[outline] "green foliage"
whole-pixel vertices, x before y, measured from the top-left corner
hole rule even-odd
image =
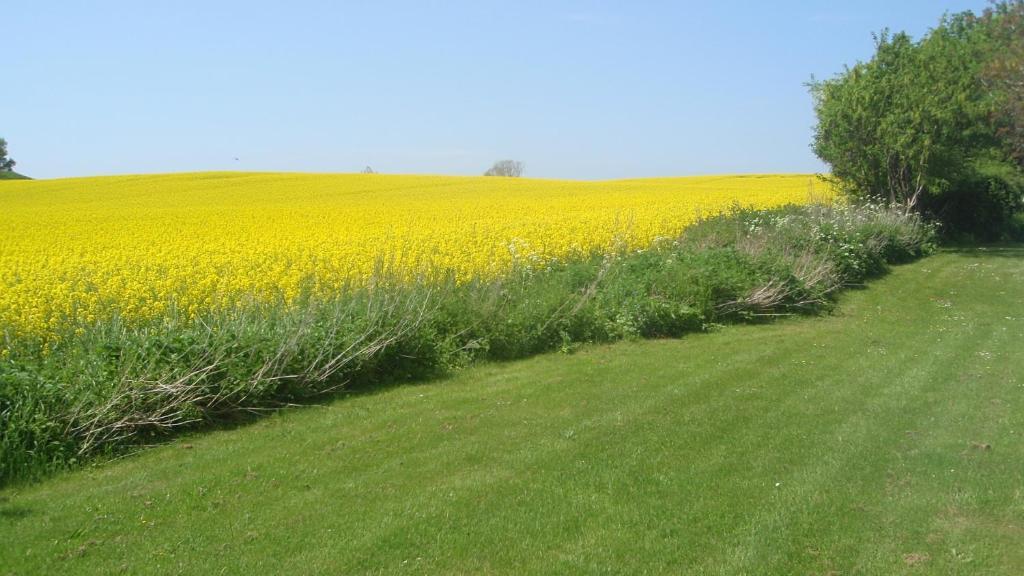
[[[1000,18],[979,19],[968,13],[945,17],[936,28],[916,43],[905,33],[890,34],[886,31],[876,37],[876,53],[870,61],[858,63],[833,79],[811,83],[818,120],[814,143],[815,152],[830,165],[837,184],[852,197],[902,205],[940,218],[951,232],[985,236],[1005,229],[1013,213],[1021,207],[1022,194],[1007,185],[1017,180],[1010,172],[1022,170],[1012,159],[1012,145],[996,120],[1007,99],[1007,91],[995,90],[983,78],[995,54],[1005,54],[1005,38],[991,32]]]
[[[982,72],[983,82],[994,89],[1001,97],[996,116],[997,127],[1000,135],[1008,144],[1012,155],[1020,165],[1024,166],[1024,0],[998,2],[984,12],[982,19],[984,25],[991,35],[991,44],[996,47]]]
[[[951,231],[953,236],[959,235],[969,239],[974,238],[993,239],[999,236],[1013,236],[1013,216],[1024,206],[1024,172],[1012,164],[1001,160],[979,159],[973,161],[961,180],[960,185],[946,193],[940,200],[928,197],[924,205],[930,212],[936,214]]]
[[[760,321],[779,315],[814,311],[827,306],[837,289],[883,271],[888,263],[910,259],[930,251],[934,233],[917,218],[873,205],[853,207],[793,207],[768,211],[740,210],[696,224],[679,237],[643,251],[586,257],[540,269],[523,268],[498,281],[405,285],[381,276],[373,286],[322,299],[307,297],[289,305],[271,304],[205,315],[198,323],[172,315],[155,324],[132,328],[115,322],[77,326],[48,352],[36,341],[11,342],[13,352],[0,362],[0,481],[37,477],[95,456],[119,452],[132,445],[155,442],[175,431],[245,418],[291,403],[304,403],[342,387],[357,388],[435,376],[479,360],[507,360],[551,350],[570,351],[582,343],[676,336],[731,321]]]
[[[1021,242],[1024,241],[1024,212],[1015,215],[1011,222],[1009,234],[1008,235],[1010,239]]]
[[[14,160],[7,157],[7,142],[2,138],[0,138],[0,172],[12,172],[16,163]]]

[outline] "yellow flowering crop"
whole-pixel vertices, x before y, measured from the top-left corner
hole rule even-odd
[[[598,182],[468,177],[222,173],[201,173],[0,182],[0,330],[9,338],[28,336],[48,338],[71,324],[100,322],[118,315],[127,322],[157,318],[173,311],[189,315],[253,300],[292,300],[304,287],[325,293],[371,277],[382,259],[411,275],[446,270],[462,279],[500,274],[517,261],[542,262],[621,244],[640,249],[660,237],[673,236],[698,216],[718,213],[735,203],[756,208],[806,202],[812,194],[827,194],[825,185],[808,175],[727,176],[604,181]]]

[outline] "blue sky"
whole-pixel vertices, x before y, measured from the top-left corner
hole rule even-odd
[[[0,132],[21,172],[36,177],[205,170],[357,171],[367,164],[386,173],[481,174],[495,159],[512,158],[525,161],[527,176],[590,179],[721,173],[821,171],[825,168],[809,149],[814,117],[805,81],[835,74],[846,64],[871,57],[873,32],[887,27],[920,35],[933,26],[944,11],[983,10],[985,0],[664,2],[314,1],[52,1],[4,2],[0,24],[4,71],[0,92]]]

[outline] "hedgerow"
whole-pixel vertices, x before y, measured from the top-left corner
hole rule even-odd
[[[257,304],[202,316],[198,321],[171,316],[144,326],[113,321],[73,327],[56,348],[43,351],[35,343],[12,343],[9,355],[0,361],[0,482],[31,480],[57,470],[164,440],[176,432],[254,417],[267,411],[322,399],[342,388],[359,388],[437,376],[479,361],[513,359],[551,350],[571,351],[581,344],[654,337],[671,337],[707,330],[726,322],[764,321],[782,315],[813,313],[828,308],[838,290],[884,272],[889,264],[911,260],[932,251],[936,231],[916,216],[879,206],[808,206],[734,211],[696,223],[677,238],[664,240],[643,251],[624,250],[538,266],[522,266],[498,280],[409,282],[389,280],[385,271],[370,284],[328,297],[309,295],[287,305]]]

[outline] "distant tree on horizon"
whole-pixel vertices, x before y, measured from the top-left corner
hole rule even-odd
[[[524,168],[523,162],[512,160],[501,160],[494,163],[494,165],[484,173],[484,176],[521,177],[522,176]]]
[[[0,137],[0,171],[12,171],[16,163],[14,160],[7,157],[7,141]]]
[[[367,165],[361,172],[363,174],[376,174],[376,172],[371,166]]]

